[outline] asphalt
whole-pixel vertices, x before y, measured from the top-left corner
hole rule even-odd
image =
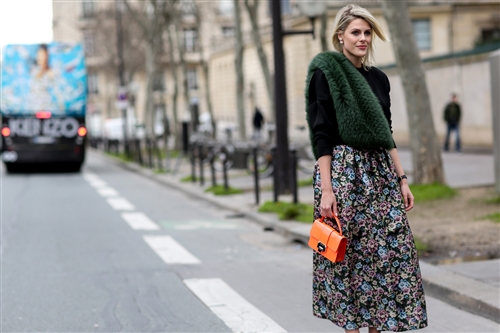
[[[209,169],[204,169],[205,183],[182,182],[181,179],[191,174],[191,167],[187,161],[182,162],[177,174],[159,173],[130,162],[125,162],[91,149],[90,154],[98,156],[129,170],[155,180],[167,186],[181,191],[194,197],[203,199],[222,208],[232,211],[235,217],[243,216],[260,224],[265,228],[279,233],[292,240],[308,244],[310,225],[293,221],[281,221],[272,213],[260,213],[256,201],[254,179],[243,170],[230,170],[228,174],[229,185],[234,188],[243,189],[245,193],[228,196],[217,196],[204,190],[212,185]],[[500,259],[436,266],[421,260],[420,265],[426,293],[457,307],[500,323]],[[477,153],[442,153],[442,159],[448,185],[457,188],[490,185],[495,184],[493,154]],[[272,179],[268,178],[259,180],[259,203],[273,199]],[[412,166],[410,151],[402,150],[398,153],[411,183]],[[299,202],[313,203],[313,187],[300,187],[298,193]],[[279,201],[292,201],[291,195],[279,195]],[[306,174],[299,172],[297,176],[301,179],[310,179],[312,174]],[[222,176],[217,174],[217,184],[222,185]]]

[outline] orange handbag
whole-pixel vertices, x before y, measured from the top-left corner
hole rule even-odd
[[[344,260],[347,243],[347,238],[343,236],[340,222],[338,217],[334,216],[338,226],[339,232],[324,222],[324,217],[315,220],[310,231],[310,236],[308,244],[312,249],[322,255],[326,258],[333,262],[340,262]]]

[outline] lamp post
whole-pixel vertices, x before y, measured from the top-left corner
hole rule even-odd
[[[291,165],[289,156],[288,133],[288,117],[286,87],[285,63],[283,47],[283,38],[285,35],[298,34],[312,34],[314,38],[314,19],[326,10],[326,2],[321,1],[309,2],[298,2],[299,11],[310,18],[312,23],[312,30],[294,31],[283,31],[281,19],[281,0],[269,0],[272,13],[273,39],[275,77],[274,76],[275,104],[276,140],[276,153],[273,159],[275,162],[274,172],[278,173],[274,176],[274,182],[275,200],[277,200],[277,194],[286,194],[291,193],[291,172],[296,170],[291,170]]]
[[[117,107],[121,110],[123,122],[123,135],[125,156],[130,157],[129,151],[128,138],[127,132],[128,132],[127,110],[128,102],[127,89],[125,83],[125,72],[123,50],[123,38],[122,17],[123,3],[119,0],[115,0],[115,9],[117,32],[117,47],[118,65],[119,85],[117,100]]]

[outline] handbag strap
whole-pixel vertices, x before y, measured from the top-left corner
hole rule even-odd
[[[341,226],[340,221],[336,215],[333,215],[334,218],[337,224],[339,231],[339,232],[342,237],[343,233],[342,235],[342,230]],[[320,221],[324,223],[324,218],[326,217],[322,216],[321,215]]]

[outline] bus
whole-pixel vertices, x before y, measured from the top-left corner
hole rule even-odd
[[[81,44],[54,43],[47,44],[9,45],[4,47],[1,72],[0,96],[1,136],[1,159],[10,173],[22,166],[38,166],[44,164],[53,164],[64,165],[74,171],[79,171],[84,161],[87,132],[85,121],[87,101],[87,74],[84,59],[84,51]]]

